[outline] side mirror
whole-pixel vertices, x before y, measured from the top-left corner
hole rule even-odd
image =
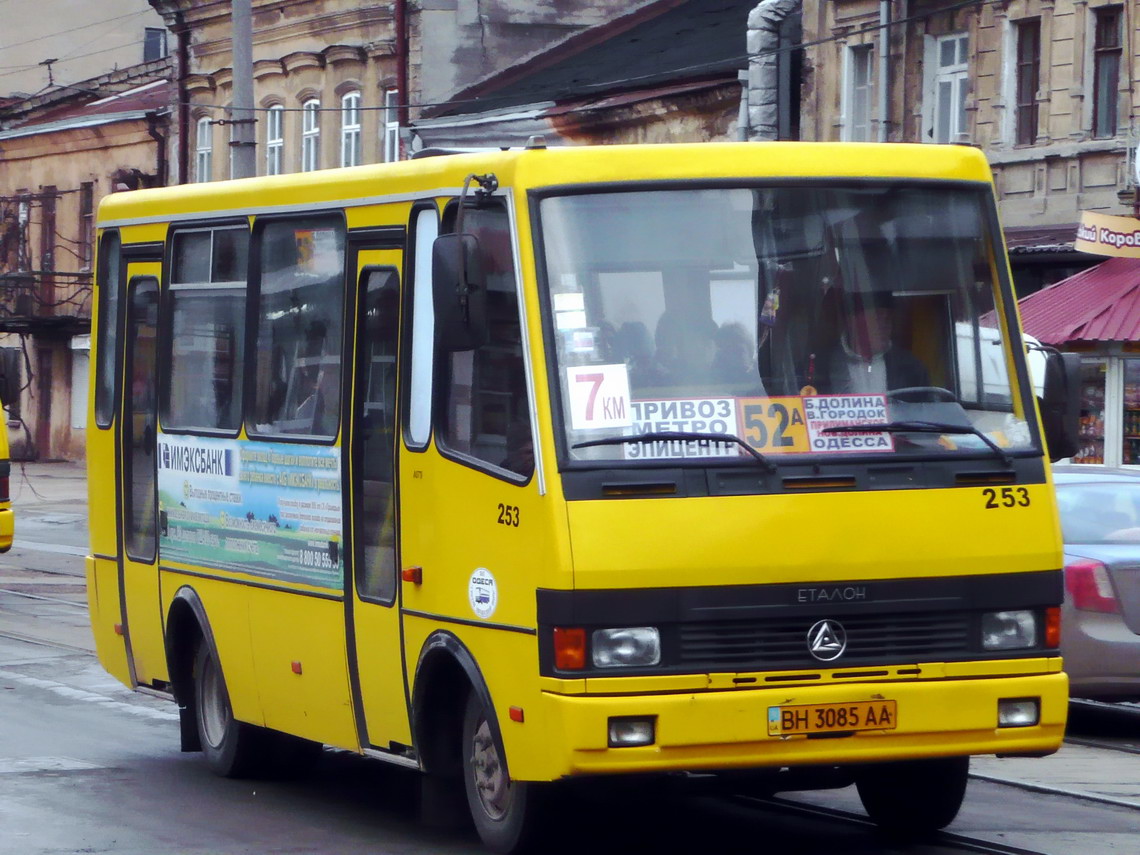
[[[432,268],[435,325],[437,346],[446,351],[474,350],[486,342],[488,333],[486,315],[486,284],[483,272],[478,240],[472,234],[447,234],[437,237],[433,245]]]
[[[1055,461],[1074,456],[1079,449],[1078,433],[1080,406],[1080,358],[1078,354],[1054,352],[1048,355],[1045,365],[1044,393],[1040,400],[1040,408],[1047,450],[1051,460]]]

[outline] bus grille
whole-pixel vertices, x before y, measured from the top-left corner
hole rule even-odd
[[[963,658],[973,652],[970,614],[937,612],[882,615],[846,616],[838,620],[847,632],[847,648],[843,655],[828,664],[834,667]],[[679,627],[679,659],[689,666],[750,668],[821,666],[808,652],[807,635],[816,618],[684,622]]]

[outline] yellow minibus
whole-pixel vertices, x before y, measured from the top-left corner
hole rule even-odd
[[[489,849],[510,853],[536,844],[561,781],[633,774],[730,773],[771,792],[827,781],[855,784],[872,819],[890,829],[922,833],[950,823],[963,800],[970,755],[1046,755],[1061,745],[1068,690],[1058,650],[1062,555],[1048,463],[1073,445],[1074,364],[1052,354],[1041,398],[1034,395],[987,162],[977,149],[960,146],[787,143],[546,148],[538,138],[521,150],[444,154],[389,164],[112,194],[100,206],[89,452],[91,552],[87,565],[91,617],[101,663],[125,685],[168,693],[180,708],[182,743],[223,776],[249,775],[312,759],[324,744],[419,769],[433,785],[462,787],[477,830]]]
[[[15,376],[8,370],[11,366],[5,365],[0,368],[0,553],[8,552],[11,548],[14,536],[15,516],[11,506],[10,487],[11,469],[9,443],[7,432],[7,414],[2,411],[19,393],[19,387]]]

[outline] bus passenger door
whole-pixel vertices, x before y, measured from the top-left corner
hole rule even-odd
[[[160,265],[155,263],[130,263],[127,272],[127,308],[123,371],[122,412],[119,421],[119,549],[125,630],[135,683],[149,684],[158,679],[167,680],[157,565],[156,530],[156,353]]]
[[[349,541],[352,571],[350,647],[357,718],[363,746],[387,749],[394,743],[408,746],[411,741],[404,676],[398,594],[398,474],[396,468],[396,389],[400,295],[400,267],[402,251],[370,248],[356,251],[357,295],[354,366],[349,443],[350,498],[351,518]]]

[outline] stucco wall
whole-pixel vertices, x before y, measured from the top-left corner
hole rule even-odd
[[[1126,153],[1138,130],[1129,129],[1130,116],[1140,112],[1140,94],[1130,82],[1140,73],[1140,38],[1132,15],[1126,16],[1118,98],[1118,132],[1114,139],[1092,139],[1092,16],[1096,9],[1115,4],[1102,0],[1081,1],[1013,0],[1005,6],[991,4],[948,11],[936,11],[949,3],[904,4],[896,0],[891,5],[895,19],[909,13],[915,20],[890,28],[890,141],[925,142],[931,98],[923,79],[927,40],[944,33],[965,32],[969,35],[968,85],[966,102],[967,132],[961,141],[982,146],[994,168],[1004,224],[1008,227],[1074,224],[1082,210],[1126,213],[1116,194],[1130,185]],[[875,104],[880,86],[878,56],[882,44],[877,0],[804,0],[804,38],[806,43],[823,42],[807,49],[802,121],[804,139],[841,139],[844,73],[847,48],[859,44],[875,45]],[[1041,50],[1038,137],[1033,145],[1017,145],[1014,137],[1016,22],[1029,19],[1041,20]]]

